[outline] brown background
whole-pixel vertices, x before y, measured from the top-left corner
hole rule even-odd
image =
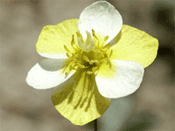
[[[1,0],[0,5],[0,26],[1,60],[0,64],[1,74],[1,85],[0,98],[1,102],[0,109],[0,131],[89,131],[93,130],[92,123],[82,127],[76,126],[72,124],[58,113],[55,109],[51,101],[51,97],[52,89],[46,90],[36,90],[28,86],[25,81],[26,75],[30,68],[43,58],[36,53],[35,44],[43,26],[50,24],[51,25],[59,23],[67,19],[78,18],[82,10],[95,1],[93,0]],[[112,131],[173,131],[174,117],[174,84],[173,86],[174,78],[173,70],[174,68],[174,47],[175,13],[175,5],[174,0],[107,0],[113,4],[122,15],[124,23],[145,31],[151,35],[159,39],[160,44],[159,48],[158,57],[152,65],[145,69],[145,74],[144,79],[138,91],[130,96],[112,101],[110,108],[105,113],[98,121],[98,125],[99,130],[103,131],[107,130]]]

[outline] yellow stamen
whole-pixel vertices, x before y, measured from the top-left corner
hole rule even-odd
[[[71,52],[70,51],[66,46],[65,44],[64,47],[67,52]]]
[[[85,55],[84,54],[83,58],[85,61],[90,62],[89,58]]]
[[[72,58],[71,57],[67,52],[66,55],[68,58]]]
[[[106,36],[104,39],[105,42],[108,40],[109,36]]]
[[[102,42],[101,47],[103,47],[105,43],[108,39],[110,37],[106,36],[104,39],[103,44]]]
[[[82,35],[81,36],[80,32],[76,32],[78,38],[80,38],[84,44],[84,41]]]
[[[71,45],[75,51],[78,50],[79,47],[75,44],[74,34],[73,36],[72,34],[72,38]]]
[[[92,33],[93,37],[97,40],[98,44],[97,42],[98,47],[97,45],[98,48],[100,44],[99,45],[99,40],[97,36],[96,37],[95,32],[92,28]]]
[[[75,44],[74,35],[72,35],[72,39],[71,44],[73,46]]]
[[[73,70],[78,70],[76,69],[80,68],[88,73],[86,74],[92,74],[96,75],[103,64],[107,65],[110,67],[112,66],[111,62],[109,58],[112,56],[113,50],[110,50],[111,45],[110,47],[109,45],[103,46],[108,39],[109,37],[107,36],[102,39],[96,35],[94,30],[92,28],[92,36],[90,32],[86,32],[87,36],[85,43],[82,36],[80,33],[81,32],[76,32],[76,33],[78,40],[78,45],[76,45],[75,37],[76,36],[72,35],[71,45],[74,50],[74,51],[68,49],[66,45],[64,45],[65,50],[67,51],[66,56],[69,58],[67,63],[65,63],[65,68],[64,66],[63,72],[67,75]]]
[[[87,68],[85,66],[79,63],[76,63],[77,66],[81,68]]]
[[[109,56],[110,58],[112,56],[113,50],[111,50]]]
[[[98,63],[98,60],[90,60],[91,63]]]
[[[95,36],[95,32],[92,28],[92,35],[97,39],[98,39],[96,35]]]
[[[89,75],[94,73],[91,71],[87,71],[87,75],[88,73]]]

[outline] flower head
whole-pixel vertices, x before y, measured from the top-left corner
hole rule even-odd
[[[65,117],[73,123],[77,125],[83,125],[101,116],[109,106],[110,102],[109,98],[117,98],[126,96],[136,91],[139,87],[143,77],[144,72],[144,68],[151,64],[154,60],[156,58],[158,46],[158,40],[154,38],[142,31],[127,25],[122,25],[122,18],[119,12],[109,3],[105,1],[98,1],[84,9],[80,16],[79,20],[75,19],[66,20],[59,24],[45,26],[42,30],[36,45],[37,51],[40,55],[47,58],[36,64],[29,72],[26,80],[29,85],[37,89],[46,89],[56,87],[56,89],[52,96],[52,100],[57,110]]]

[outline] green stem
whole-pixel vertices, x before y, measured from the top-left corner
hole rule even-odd
[[[97,119],[95,119],[94,122],[94,131],[97,131]]]

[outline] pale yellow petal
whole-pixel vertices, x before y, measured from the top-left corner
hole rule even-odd
[[[98,91],[95,80],[95,76],[91,74],[92,75],[89,75],[81,70],[79,70],[67,81],[60,85],[62,89],[58,91],[52,95],[52,100],[54,104],[56,109],[66,118],[76,125],[83,125],[88,123],[93,120],[98,118],[105,112],[108,107],[110,103],[109,99],[102,96]]]
[[[111,48],[113,51],[113,55],[112,53],[111,59],[122,60],[126,60],[135,61],[143,65],[144,68],[148,66],[153,62],[157,55],[158,45],[158,40],[143,31],[137,29],[133,27],[127,25],[123,25],[122,29],[119,35],[120,35],[120,40],[119,38],[115,39],[117,40],[116,42]]]
[[[48,25],[43,28],[40,35],[36,45],[37,52],[41,55],[45,57],[52,58],[62,58],[63,55],[61,54],[66,54],[66,49],[65,51],[64,45],[71,51],[73,51],[73,49],[71,45],[72,38],[73,34],[75,34],[78,30],[78,19],[71,19],[62,22],[56,25]],[[77,35],[74,35],[74,36],[75,37]],[[74,42],[77,43],[77,42],[78,41]],[[77,40],[76,38],[75,40]]]

